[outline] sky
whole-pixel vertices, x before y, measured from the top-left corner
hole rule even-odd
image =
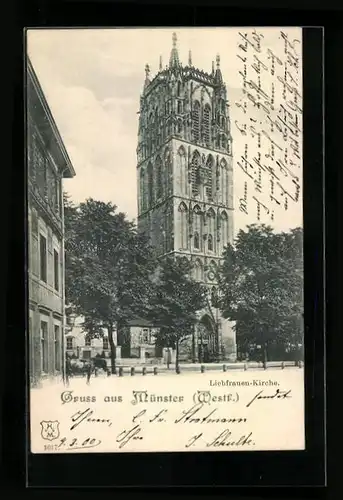
[[[242,61],[237,57],[238,45],[242,41],[238,33],[245,29],[229,28],[197,28],[137,29],[50,29],[28,30],[27,35],[27,50],[77,175],[72,179],[65,180],[64,188],[77,204],[90,197],[112,202],[131,219],[137,219],[137,204],[136,155],[139,102],[144,83],[146,62],[151,66],[151,78],[157,73],[161,55],[163,67],[168,64],[172,43],[172,33],[176,31],[178,39],[177,45],[181,62],[186,66],[190,49],[193,65],[210,73],[218,52],[223,78],[227,86],[233,144],[235,231],[257,221],[256,208],[252,199],[254,185],[238,165],[245,143],[253,139],[244,137],[234,124],[242,119],[241,109],[235,104],[242,98]],[[275,205],[275,217],[273,221],[261,210],[261,222],[269,223],[280,231],[302,225],[302,192],[297,203],[289,203],[287,211]],[[258,28],[263,34],[263,45],[281,53],[283,46],[279,28]],[[244,181],[249,180],[249,209],[247,215],[239,209],[239,201],[244,195]],[[281,28],[293,39],[301,39],[301,30],[297,28]],[[265,116],[255,110],[250,116],[265,123]],[[268,188],[263,196],[266,205],[270,202]],[[262,80],[262,84],[271,85],[266,74]],[[264,176],[262,182],[265,187],[270,181]],[[302,164],[297,173],[302,178]]]

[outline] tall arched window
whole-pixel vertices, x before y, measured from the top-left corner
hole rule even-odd
[[[200,249],[200,239],[199,234],[196,230],[195,232],[194,235],[194,248],[199,249]]]
[[[182,82],[178,81],[177,86],[177,96],[180,96],[181,94],[181,83]]]
[[[162,169],[162,161],[160,157],[159,156],[156,160],[155,166],[156,178],[156,198],[158,199],[162,197],[163,193],[163,188]]]
[[[185,149],[181,146],[178,151],[177,160],[177,168],[179,176],[178,178],[179,180],[180,191],[181,193],[179,194],[187,194],[188,192],[188,177],[186,163],[186,153]]]
[[[195,101],[193,107],[192,119],[192,123],[193,137],[195,142],[198,142],[200,138],[200,103],[197,101]]]
[[[198,204],[193,208],[193,212],[194,216],[193,218],[194,240],[194,248],[201,250],[202,248],[202,212]]]
[[[221,223],[222,231],[222,243],[223,251],[229,242],[228,225],[228,217],[226,212],[224,210],[221,215],[221,219],[222,219]]]
[[[153,203],[154,199],[153,198],[154,187],[153,176],[153,168],[151,164],[149,164],[147,171],[147,182],[148,202],[148,206],[150,207]]]
[[[191,173],[192,195],[195,196],[199,194],[200,176],[200,172],[201,160],[199,152],[195,151],[192,158]]]
[[[180,135],[182,132],[182,121],[180,118],[177,122],[177,131]]]
[[[180,217],[180,246],[183,250],[188,248],[188,224],[187,211],[187,207],[185,203],[181,203],[179,207]]]
[[[146,177],[144,169],[142,167],[140,174],[140,206],[142,211],[143,211],[147,208],[146,201],[147,203],[146,188]]]
[[[212,234],[209,234],[208,237],[208,249],[209,251],[213,251],[213,238]]]
[[[195,280],[198,281],[202,281],[203,279],[203,266],[201,261],[196,259],[194,267],[194,272]]]
[[[177,102],[177,113],[180,114],[182,113],[182,103],[179,99]]]
[[[208,250],[210,251],[214,251],[214,244],[215,224],[215,214],[214,209],[210,208],[207,213],[207,217],[208,235]]]
[[[168,148],[167,148],[164,153],[164,161],[165,181],[165,187],[167,195],[172,193],[173,183],[173,169],[170,152]]]
[[[209,145],[210,143],[210,121],[211,109],[209,105],[207,103],[204,108],[203,122],[204,126],[204,138],[206,145]]]
[[[228,176],[228,167],[227,163],[223,158],[220,163],[221,189],[222,202],[226,205],[228,205],[228,191],[229,187]]]
[[[213,174],[214,162],[213,158],[210,154],[209,156],[206,163],[206,194],[209,199],[212,200],[213,196]]]
[[[216,287],[213,287],[211,291],[211,302],[212,306],[216,307],[215,306],[217,301],[218,296]]]

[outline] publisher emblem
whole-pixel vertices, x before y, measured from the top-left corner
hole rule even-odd
[[[57,420],[53,421],[50,420],[48,421],[43,420],[40,424],[41,424],[41,435],[44,440],[48,440],[51,441],[57,439],[60,435],[59,427],[59,423]]]

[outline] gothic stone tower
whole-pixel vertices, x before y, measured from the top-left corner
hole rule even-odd
[[[138,161],[137,169],[138,191],[138,229],[149,234],[152,243],[161,255],[177,255],[191,260],[194,265],[194,277],[208,286],[209,292],[207,309],[199,313],[199,322],[192,337],[191,345],[184,348],[184,359],[205,361],[236,358],[235,335],[231,324],[222,318],[219,311],[211,305],[211,298],[216,291],[215,271],[220,261],[224,247],[233,240],[233,181],[231,140],[226,88],[222,78],[219,55],[216,61],[216,71],[212,62],[212,73],[207,73],[194,67],[189,53],[188,65],[184,66],[180,63],[176,43],[176,35],[173,33],[173,46],[168,67],[162,68],[161,57],[159,71],[151,80],[149,65],[145,67],[146,77],[140,103],[138,143],[137,151]]]

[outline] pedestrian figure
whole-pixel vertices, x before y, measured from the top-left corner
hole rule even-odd
[[[69,386],[69,381],[71,374],[72,370],[71,363],[69,356],[67,356],[66,359],[66,385]]]
[[[86,364],[86,373],[87,380],[86,382],[88,386],[90,383],[90,379],[92,371],[92,361],[90,360],[88,360]]]

